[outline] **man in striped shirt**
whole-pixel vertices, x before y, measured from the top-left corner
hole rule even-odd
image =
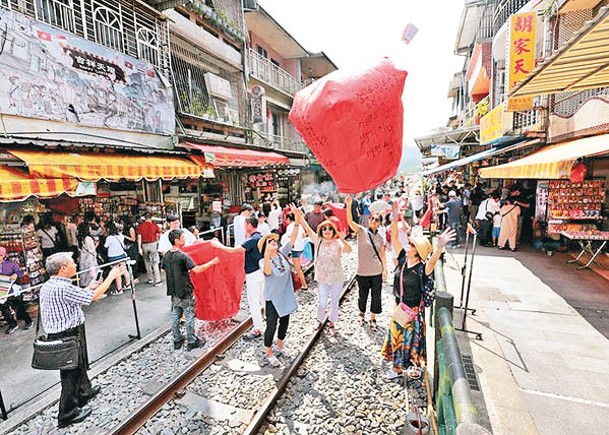
[[[62,390],[59,404],[58,427],[63,428],[82,421],[92,413],[91,409],[85,406],[88,401],[100,392],[100,386],[92,387],[87,374],[88,362],[84,325],[85,317],[82,306],[97,300],[103,296],[117,276],[122,276],[125,272],[125,265],[111,269],[106,279],[101,283],[94,281],[88,287],[83,289],[72,284],[72,279],[76,273],[76,265],[72,258],[72,252],[61,252],[49,256],[46,261],[46,268],[51,277],[42,287],[40,291],[40,317],[43,329],[47,334],[49,339],[56,339],[73,336],[78,338],[80,345],[78,368],[60,371]]]

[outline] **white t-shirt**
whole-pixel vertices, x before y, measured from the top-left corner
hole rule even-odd
[[[261,223],[259,223],[257,227],[257,230],[261,235],[263,237],[269,234],[270,234],[271,230],[270,226],[265,222]]]
[[[494,213],[499,212],[501,206],[499,202],[495,202],[492,198],[488,198],[481,202],[475,219],[480,220],[486,220],[486,213],[489,212]]]
[[[104,246],[108,251],[107,253],[108,257],[117,257],[125,254],[124,245],[124,235],[120,234],[116,235],[111,235],[107,236],[105,242]]]
[[[234,246],[240,246],[244,243],[246,239],[245,222],[246,218],[242,215],[238,215],[233,218],[234,228]]]
[[[382,200],[375,200],[369,207],[369,211],[370,209],[371,213],[384,214],[389,211],[391,207],[386,201]]]
[[[471,196],[471,192],[469,189],[465,189],[463,192],[463,205],[465,206],[469,206],[471,203],[471,199],[470,201]]]
[[[500,228],[501,226],[502,217],[500,213],[496,213],[493,217],[493,227],[496,228]]]
[[[269,213],[267,220],[269,226],[271,230],[278,229],[279,229],[279,220],[281,216],[282,212],[281,208],[276,208],[278,209],[272,209]]]
[[[410,201],[415,211],[418,211],[422,209],[424,205],[424,200],[421,194],[414,194],[410,200]]]
[[[298,226],[298,234],[295,240],[293,248],[294,251],[300,251],[304,250],[304,240],[306,233],[302,227],[303,226]],[[295,226],[294,221],[288,225],[284,236],[286,239],[284,240],[289,240],[291,236]]]
[[[40,238],[41,244],[41,248],[45,249],[49,249],[57,247],[58,237],[58,231],[56,227],[52,227],[44,230],[40,228],[37,232],[37,234]]]
[[[172,248],[172,246],[169,240],[168,236],[171,230],[168,230],[161,235],[159,239],[158,248],[158,252],[163,253],[163,254],[168,251]],[[188,229],[182,228],[182,230],[185,236],[185,245],[183,246],[188,246],[193,244],[196,240],[196,238]]]

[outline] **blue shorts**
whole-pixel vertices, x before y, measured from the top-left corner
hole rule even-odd
[[[300,258],[304,250],[298,251],[292,250],[294,251],[291,251],[292,258]]]
[[[500,230],[500,228],[498,227],[493,227],[492,230],[492,238],[497,239],[499,238]]]

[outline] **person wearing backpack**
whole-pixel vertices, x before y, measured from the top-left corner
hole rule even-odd
[[[114,222],[111,222],[108,227],[108,235],[106,238],[104,245],[108,253],[108,262],[114,262],[123,259],[127,260],[129,258],[125,246],[125,237]],[[118,295],[122,294],[124,290],[130,287],[130,276],[129,272],[125,267],[125,271],[122,276],[119,275],[115,278],[116,290],[111,294]],[[125,282],[124,286],[122,285],[123,277]],[[125,264],[121,262],[120,264]]]

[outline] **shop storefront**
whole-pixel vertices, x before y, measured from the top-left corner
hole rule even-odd
[[[59,223],[67,216],[73,217],[91,210],[104,222],[118,221],[128,215],[133,221],[148,212],[154,213],[161,225],[168,212],[180,212],[182,204],[169,195],[166,202],[163,194],[164,184],[170,185],[175,182],[187,189],[191,188],[205,172],[213,174],[211,166],[202,167],[188,159],[177,155],[164,156],[52,152],[37,150],[8,150],[1,153],[3,166],[0,166],[0,244],[8,249],[8,257],[18,262],[26,275],[22,281],[25,286],[35,285],[46,280],[40,243],[35,231],[23,228],[21,224],[25,216],[31,215],[37,223],[45,213],[50,215]],[[198,196],[196,189],[192,199]]]
[[[517,180],[533,180],[536,184],[536,194],[535,225],[537,238],[535,245],[541,248],[545,243],[552,245],[552,241],[562,241],[562,247],[570,247],[574,241],[580,250],[580,259],[587,252],[592,258],[584,265],[589,266],[596,257],[606,250],[609,233],[607,225],[607,215],[609,208],[607,197],[607,189],[609,185],[609,141],[607,135],[600,135],[567,142],[546,147],[526,157],[502,165],[480,169],[480,177],[488,179],[500,179],[509,184]]]

